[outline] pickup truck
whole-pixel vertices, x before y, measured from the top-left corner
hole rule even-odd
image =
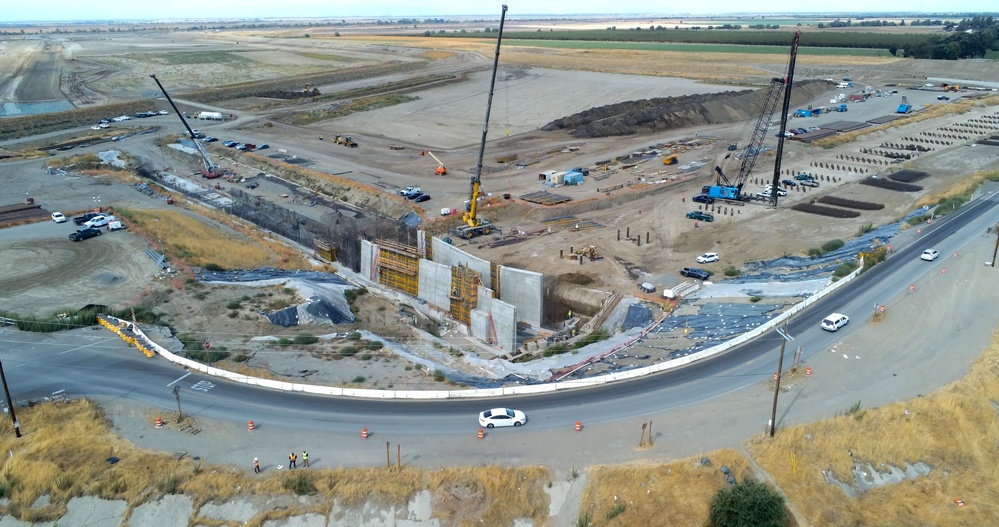
[[[81,241],[90,238],[98,236],[102,234],[100,230],[95,228],[85,228],[77,231],[68,235],[69,239],[73,241]]]
[[[710,273],[704,270],[696,268],[683,268],[680,272],[681,276],[687,277],[694,278],[702,280],[706,280],[710,277]]]
[[[816,179],[811,174],[805,173],[799,173],[794,176],[794,179],[798,181],[803,181],[812,180]]]
[[[73,218],[73,222],[77,225],[81,225],[88,221],[94,217],[100,214],[93,212],[88,212]]]
[[[84,226],[90,228],[94,228],[106,226],[109,222],[114,221],[118,218],[114,216],[97,215],[83,223]]]
[[[708,222],[713,222],[714,218],[712,214],[707,212],[699,211],[691,211],[686,213],[686,218],[691,219]]]
[[[408,186],[398,192],[400,195],[408,198],[409,197],[418,195],[423,193],[421,187],[417,186]]]

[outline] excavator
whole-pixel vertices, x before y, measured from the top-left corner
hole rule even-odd
[[[481,175],[491,107],[498,67],[499,56],[507,6],[503,4],[497,39],[494,61],[485,117],[478,156],[476,171],[470,182],[470,196],[462,218],[465,224],[454,229],[455,235],[465,239],[470,239],[476,236],[490,234],[494,229],[498,231],[489,221],[479,217],[477,211],[477,206],[481,191]]]
[[[356,142],[354,142],[350,136],[341,135],[340,133],[335,136],[335,143],[339,145],[343,145],[348,147],[353,148],[358,146]]]
[[[669,154],[663,157],[663,164],[666,165],[673,165],[678,163],[678,155],[676,154]]]
[[[428,150],[423,150],[425,151],[421,151],[419,155],[422,156],[429,155],[439,164],[435,171],[435,175],[442,176],[447,175],[447,169],[437,156]]]

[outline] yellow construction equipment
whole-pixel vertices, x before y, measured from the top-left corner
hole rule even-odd
[[[678,163],[678,155],[676,154],[670,154],[663,157],[663,164],[666,165],[673,165]]]
[[[471,180],[469,200],[462,218],[465,224],[456,228],[453,233],[462,238],[467,239],[484,234],[489,235],[495,227],[487,220],[480,218],[477,214],[477,205],[481,189],[481,177],[491,106],[493,98],[503,31],[507,6],[503,4],[499,26],[490,87],[487,100],[487,105],[478,156],[476,171]]]
[[[335,143],[339,145],[343,145],[351,148],[359,146],[354,142],[350,136],[348,136],[337,134],[335,137]]]
[[[429,150],[425,150],[420,152],[420,156],[423,156],[427,155],[431,156],[434,160],[438,162],[438,166],[435,171],[435,175],[442,176],[447,175],[447,170],[443,163]]]

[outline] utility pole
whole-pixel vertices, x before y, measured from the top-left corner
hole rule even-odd
[[[996,260],[998,254],[999,256],[999,224],[998,222],[995,228],[996,232],[996,243],[991,264],[992,267],[995,268],[997,263]]]
[[[19,427],[19,423],[16,417],[14,408],[1,362],[0,363],[0,380],[2,384],[6,399],[6,402],[15,432],[17,438],[21,438],[21,433]]]
[[[176,384],[173,389],[173,393],[176,397],[178,408],[178,423],[182,422],[183,417],[182,415],[180,401],[180,387]]]
[[[770,424],[770,429],[769,434],[772,439],[774,437],[776,425],[776,416],[780,383],[785,347],[787,341],[794,339],[787,332],[788,323],[786,319],[783,330],[778,328],[777,332],[782,336],[782,339],[779,358],[778,369],[776,376],[775,389]]]

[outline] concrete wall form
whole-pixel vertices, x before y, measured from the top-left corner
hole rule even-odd
[[[376,256],[378,253],[378,249],[377,245],[365,240],[361,240],[360,270],[359,274],[365,278],[372,281],[377,282],[377,275]]]
[[[510,352],[516,350],[516,334],[517,310],[515,306],[492,297],[492,291],[484,287],[478,287],[478,307],[470,312],[471,330],[471,335],[484,341],[491,342],[505,352]]]
[[[543,314],[544,274],[535,272],[501,266],[499,270],[500,280],[500,290],[499,298],[515,307],[519,321],[524,321],[536,329],[541,327]]]
[[[418,298],[446,311],[450,305],[449,295],[451,288],[451,267],[424,259],[419,259],[419,273]]]
[[[482,283],[487,284],[491,284],[491,266],[490,262],[473,256],[435,237],[432,240],[432,256],[435,263],[446,265],[453,267],[463,264],[482,274]]]

